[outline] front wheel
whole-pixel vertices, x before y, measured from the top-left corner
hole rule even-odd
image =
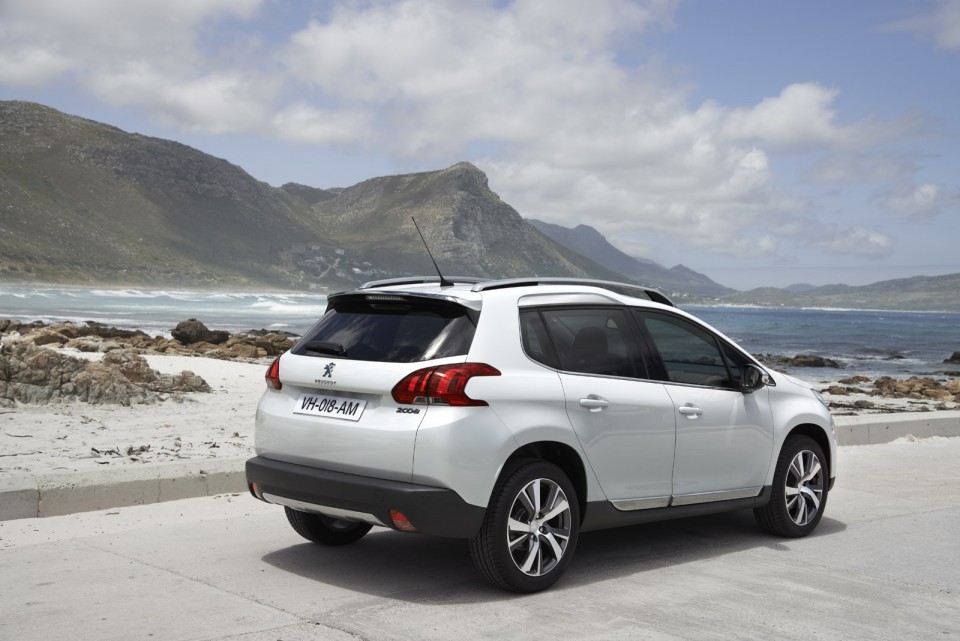
[[[323,515],[298,511],[285,506],[285,511],[288,521],[295,531],[306,539],[316,543],[333,546],[350,544],[358,540],[368,533],[372,526],[368,524],[330,517]]]
[[[762,527],[775,535],[794,538],[806,536],[815,529],[822,517],[828,496],[828,475],[825,456],[820,446],[811,437],[796,435],[786,440],[779,456],[774,476],[771,501],[765,506],[754,510],[755,516]]]
[[[574,487],[564,472],[552,463],[537,460],[520,463],[505,472],[495,489],[480,532],[470,543],[471,556],[477,568],[490,582],[504,589],[524,593],[532,593],[548,588],[559,579],[570,562],[577,544],[580,522],[579,505]]]

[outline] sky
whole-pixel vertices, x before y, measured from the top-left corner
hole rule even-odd
[[[376,176],[436,170],[467,160],[488,174],[490,188],[524,216],[566,226],[592,225],[626,253],[668,265],[683,264],[737,290],[799,283],[860,285],[889,279],[960,272],[960,0],[807,0],[799,3],[762,0],[481,0],[314,1],[256,0],[0,0],[0,100],[29,100],[133,132],[175,140],[229,161],[275,187],[291,181],[317,187],[346,187]]]

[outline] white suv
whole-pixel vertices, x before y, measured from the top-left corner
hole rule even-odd
[[[673,306],[660,292],[621,283],[549,278],[498,280],[418,278],[381,281],[330,296],[326,313],[291,350],[271,364],[256,419],[256,456],[245,465],[250,490],[256,498],[284,506],[291,526],[307,540],[336,546],[356,541],[376,525],[396,530],[467,539],[476,568],[496,586],[531,593],[551,586],[570,564],[581,531],[751,507],[762,527],[779,536],[798,537],[810,533],[819,522],[836,475],[836,444],[832,418],[819,395],[801,382],[765,368],[716,330]]]

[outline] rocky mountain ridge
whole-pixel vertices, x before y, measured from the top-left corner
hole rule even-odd
[[[690,294],[702,297],[716,298],[735,293],[734,289],[726,287],[715,282],[708,277],[682,265],[667,268],[651,260],[633,257],[616,248],[595,228],[581,224],[574,228],[568,228],[531,218],[530,223],[543,233],[555,241],[595,261],[602,266],[624,275],[640,284],[660,289],[665,292],[676,294]]]
[[[525,218],[490,189],[485,173],[467,162],[439,171],[373,178],[347,188],[323,189],[291,183],[276,188],[254,179],[239,167],[176,142],[134,134],[32,103],[0,100],[0,281],[89,285],[175,286],[196,289],[248,288],[337,290],[376,278],[433,273],[433,267],[411,220],[415,216],[437,262],[446,274],[484,277],[565,276],[636,282],[663,290],[680,302],[960,311],[960,275],[903,279],[861,287],[839,285],[735,292],[680,264],[671,268],[618,251],[596,229],[583,225],[570,229]]]

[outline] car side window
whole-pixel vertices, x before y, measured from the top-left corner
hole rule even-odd
[[[527,309],[520,312],[520,317],[521,340],[525,354],[535,361],[555,369],[559,369],[559,363],[552,343],[538,311],[534,309]]]
[[[546,327],[558,355],[560,368],[567,371],[591,374],[631,377],[646,375],[635,359],[628,319],[624,311],[616,308],[580,309],[559,308],[540,310]]]
[[[733,380],[733,385],[738,388],[742,387],[743,367],[750,362],[744,355],[722,340],[720,340],[721,348],[724,356],[727,361],[728,367]]]
[[[712,334],[682,319],[664,314],[645,313],[638,315],[642,324],[659,354],[665,368],[667,379],[671,382],[704,386],[733,388],[738,387],[726,363],[717,340]]]

